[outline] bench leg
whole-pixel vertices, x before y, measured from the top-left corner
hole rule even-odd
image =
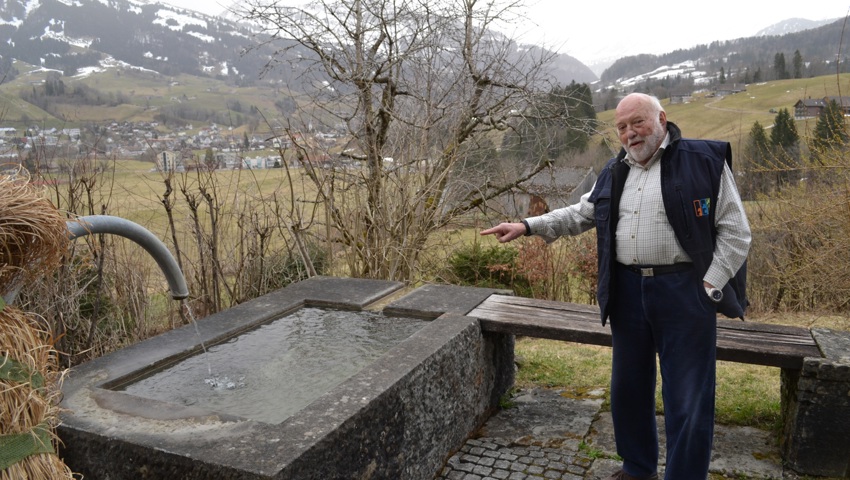
[[[819,337],[812,332],[825,354],[826,358],[805,358],[802,370],[782,369],[782,405],[783,433],[780,444],[783,459],[788,467],[801,474],[842,478],[850,478],[850,400],[850,350],[843,350],[843,356],[829,356],[823,346],[823,341],[829,341],[832,346],[837,339],[840,345],[843,338],[850,344],[850,332],[840,332],[835,338]]]

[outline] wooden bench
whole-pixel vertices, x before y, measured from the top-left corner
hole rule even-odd
[[[592,306],[503,295],[492,295],[467,314],[479,319],[483,331],[495,332],[605,346],[611,346],[611,329],[601,325],[598,308]],[[805,328],[764,324],[735,320],[718,319],[717,358],[721,360],[777,367],[785,369],[801,370],[805,358],[822,356],[809,330]]]
[[[783,429],[780,439],[780,448],[785,465],[801,474],[845,478],[850,477],[850,394],[850,333],[798,327],[772,325],[735,320],[718,319],[717,334],[717,359],[721,360],[776,367],[780,367],[781,385],[780,393]],[[482,331],[486,332],[543,338],[611,347],[611,328],[601,326],[598,307],[494,294],[488,297],[466,315],[479,319]]]

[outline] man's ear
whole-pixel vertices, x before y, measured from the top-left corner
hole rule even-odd
[[[662,126],[666,127],[667,120],[666,119],[666,113],[665,111],[661,111],[659,114],[659,120]]]

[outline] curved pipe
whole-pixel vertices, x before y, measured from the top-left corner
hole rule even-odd
[[[135,223],[119,217],[104,215],[81,216],[74,220],[70,220],[66,222],[72,240],[81,236],[104,233],[119,235],[129,239],[143,247],[155,260],[166,277],[172,297],[176,300],[185,299],[189,294],[185,278],[176,261],[163,242],[149,231]]]

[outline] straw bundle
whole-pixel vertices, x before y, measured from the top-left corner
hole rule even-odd
[[[62,375],[58,369],[56,352],[51,344],[49,332],[40,326],[35,319],[0,299],[0,480],[72,479],[74,475],[54,452],[57,441],[54,430],[58,422],[60,387]],[[64,217],[26,181],[11,177],[0,177],[0,294],[14,293],[27,278],[49,273],[58,265],[67,248],[69,240]]]
[[[0,295],[17,287],[27,279],[36,277],[54,269],[66,252],[70,242],[64,216],[46,199],[38,194],[37,190],[26,181],[16,177],[0,176]]]
[[[0,313],[0,397],[0,469],[0,479],[8,480],[73,478],[70,469],[53,453],[58,440],[53,432],[58,422],[61,375],[56,367],[56,351],[43,340],[49,336],[29,316],[12,306],[6,305]]]

